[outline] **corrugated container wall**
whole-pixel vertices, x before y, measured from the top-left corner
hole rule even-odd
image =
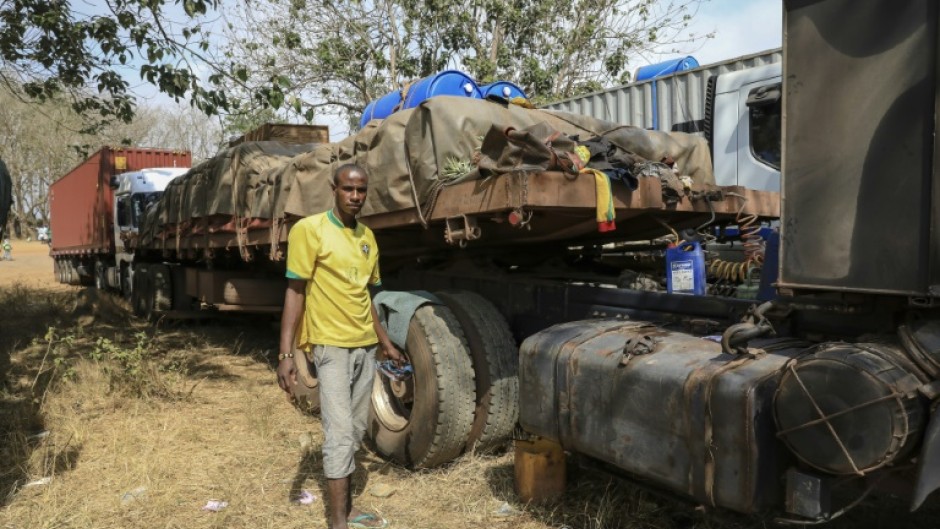
[[[705,116],[705,96],[708,80],[711,76],[782,62],[782,49],[775,49],[697,68],[652,80],[634,83],[545,105],[545,109],[567,111],[621,124],[656,130],[694,132],[700,131],[698,125]],[[658,102],[658,109],[654,113],[654,101]]]
[[[159,149],[119,148],[103,147],[50,186],[50,225],[52,233],[52,254],[77,254],[114,252],[112,220],[113,191],[110,185],[111,177],[118,174],[147,168],[168,167],[191,167],[191,153],[187,151],[176,151]]]

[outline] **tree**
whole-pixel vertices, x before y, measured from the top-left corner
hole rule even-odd
[[[687,33],[688,24],[702,0],[372,0],[270,0],[246,5],[229,24],[231,35],[224,55],[235,64],[252,65],[235,68],[243,86],[230,85],[230,92],[246,99],[245,89],[256,92],[273,81],[285,95],[289,111],[310,120],[315,112],[331,112],[355,121],[368,102],[412,80],[449,68],[463,69],[483,83],[501,79],[515,82],[542,101],[568,97],[630,79],[627,69],[631,58],[667,43],[688,43],[704,37]]]
[[[210,32],[205,27],[210,12],[220,7],[224,0],[108,0],[93,2],[79,2],[72,0],[0,0],[0,83],[19,99],[43,102],[53,98],[64,98],[74,111],[86,119],[79,123],[81,131],[94,131],[114,119],[131,122],[136,105],[126,73],[128,69],[137,70],[141,78],[177,101],[188,98],[192,105],[210,116],[238,107],[218,84],[224,79],[237,85],[239,80],[226,65],[211,56]],[[278,106],[283,100],[279,90],[261,87],[263,96],[255,100],[257,104]],[[208,68],[207,79],[201,79],[197,66]]]
[[[0,123],[4,123],[4,134],[0,135],[0,158],[6,163],[13,181],[13,205],[10,216],[26,226],[49,225],[48,191],[51,184],[85,159],[87,155],[105,145],[119,146],[156,147],[192,151],[195,160],[206,159],[216,152],[222,140],[221,126],[196,109],[182,106],[176,109],[139,106],[131,123],[114,122],[102,127],[94,134],[76,132],[83,119],[72,111],[69,102],[56,98],[48,99],[42,103],[20,101],[7,90],[0,89]]]

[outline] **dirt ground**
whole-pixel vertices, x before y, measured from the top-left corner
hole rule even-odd
[[[30,242],[12,240],[12,261],[0,261],[0,287],[6,287],[18,283],[28,286],[40,288],[57,288],[55,281],[53,269],[53,261],[49,254],[49,247],[42,243],[34,241]],[[66,287],[61,287],[63,291]]]
[[[290,406],[275,383],[276,321],[257,317],[193,323],[159,322],[155,325],[131,318],[119,299],[88,289],[56,285],[46,246],[36,243],[15,242],[12,262],[0,262],[0,527],[7,529],[46,528],[326,528],[320,447],[322,432],[318,421]],[[769,519],[703,511],[690,504],[664,498],[603,474],[585,471],[571,476],[565,500],[548,506],[524,505],[513,492],[513,453],[509,450],[491,455],[469,454],[446,468],[417,472],[401,468],[365,450],[353,479],[357,505],[388,518],[393,528],[444,529],[498,527],[530,529],[703,528],[771,527]],[[861,507],[829,527],[937,527],[936,505],[909,516],[902,502],[888,499]],[[218,513],[203,509],[212,499],[228,503]],[[294,502],[305,490],[315,497],[309,506]]]

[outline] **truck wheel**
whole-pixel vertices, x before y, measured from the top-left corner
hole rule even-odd
[[[67,265],[68,281],[67,281],[69,285],[81,285],[81,280],[77,270],[74,262],[70,260],[66,261]]]
[[[302,351],[294,349],[296,370],[294,379],[290,383],[291,397],[295,406],[303,412],[310,414],[318,415],[320,411],[319,382],[317,376],[315,365],[307,359],[306,354]]]
[[[173,305],[173,290],[170,270],[168,266],[160,264],[149,266],[151,282],[151,292],[153,297],[152,310],[150,317],[171,310]]]
[[[107,290],[108,286],[106,276],[106,271],[107,269],[104,263],[100,261],[95,261],[94,268],[94,272],[95,288],[101,291]]]
[[[131,279],[129,267],[127,266],[122,266],[120,272],[120,287],[122,295],[127,302],[130,303],[133,309],[133,283]]]
[[[57,283],[64,283],[62,268],[60,260],[56,259],[54,262],[54,273]]]
[[[416,311],[410,323],[405,354],[414,367],[414,375],[404,382],[392,382],[382,374],[376,373],[373,390],[369,433],[379,454],[412,468],[429,468],[450,462],[462,452],[472,425],[475,394],[472,367],[464,336],[452,312],[442,305],[424,305]]]
[[[134,314],[139,317],[147,318],[151,315],[153,307],[153,297],[151,285],[151,278],[149,266],[145,265],[140,265],[135,267],[136,269],[133,278],[133,286],[131,290],[131,303]]]
[[[518,350],[507,321],[492,304],[480,295],[470,292],[452,292],[435,293],[452,310],[466,335],[474,370],[476,393],[476,405],[474,423],[468,439],[468,449],[475,446],[479,450],[491,450],[500,446],[510,439],[519,415]]]

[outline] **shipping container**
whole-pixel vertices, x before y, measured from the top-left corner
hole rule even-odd
[[[103,147],[50,186],[50,223],[52,234],[52,255],[109,253],[114,251],[113,222],[113,190],[111,186],[111,177],[124,172],[157,167],[191,167],[191,153],[187,151],[141,148]]]
[[[718,75],[782,62],[782,49],[774,49],[696,68],[657,78],[629,84],[545,105],[545,109],[558,110],[585,115],[604,120],[643,128],[668,131],[699,132],[705,116],[705,95],[709,78]]]

